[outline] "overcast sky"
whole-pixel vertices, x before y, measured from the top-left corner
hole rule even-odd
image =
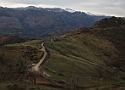
[[[0,0],[0,6],[7,7],[25,7],[29,6],[44,7],[51,7],[51,8],[55,7],[66,8],[70,8],[74,10],[86,12],[89,12],[93,14],[109,15],[114,16],[124,16],[125,18],[125,0]]]

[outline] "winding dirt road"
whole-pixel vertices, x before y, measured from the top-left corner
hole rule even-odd
[[[34,72],[39,72],[39,67],[42,63],[46,57],[47,55],[47,53],[44,46],[44,41],[41,45],[42,47],[41,51],[45,52],[44,53],[43,57],[42,57],[38,63],[29,70],[29,71]]]

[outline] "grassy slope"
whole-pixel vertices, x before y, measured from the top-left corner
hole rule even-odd
[[[103,52],[108,52],[107,50],[105,51],[105,48],[113,52],[117,52],[110,42],[103,40],[105,43],[102,42],[102,39],[101,39],[89,34],[82,34],[78,35],[68,36],[68,38],[61,38],[57,40],[59,41],[53,42],[47,42],[45,46],[49,51],[50,52],[50,56],[49,60],[45,63],[45,67],[49,69],[45,69],[45,71],[51,75],[52,77],[53,78],[57,80],[63,80],[67,82],[69,84],[65,86],[69,88],[73,88],[74,82],[80,87],[85,87],[88,89],[92,90],[98,87],[100,88],[104,88],[111,87],[112,84],[116,84],[119,82],[124,82],[119,79],[119,75],[120,77],[125,74],[120,72],[116,72],[116,71],[106,66],[105,62],[101,59],[105,58],[106,60],[106,58],[102,56],[105,53]],[[22,43],[10,44],[6,46],[2,47],[0,47],[0,55],[5,54],[4,59],[5,60],[4,62],[5,68],[2,70],[6,69],[6,73],[10,68],[7,67],[10,65],[12,66],[12,70],[18,70],[13,68],[15,64],[18,64],[17,62],[22,60],[27,61],[26,66],[34,62],[35,61],[31,61],[29,58],[25,58],[25,60],[24,59],[22,56],[22,51],[28,51],[27,46],[29,46],[32,48],[37,48],[38,51],[40,48],[40,43],[43,41],[35,40],[35,41],[31,41]],[[33,87],[36,88],[38,87],[43,88],[49,89],[50,88],[54,90],[59,90],[61,89],[51,87],[49,86],[37,85],[27,84],[23,83],[23,84],[16,82],[17,86],[18,84],[20,88],[21,85],[27,85],[27,89],[25,90],[28,90]],[[10,82],[12,83],[4,83],[6,84],[0,83],[0,87],[4,90],[7,90],[6,86],[9,85],[14,85],[15,82]],[[18,77],[20,77],[20,74],[16,74],[18,75],[10,75],[3,78],[10,81],[12,77],[15,79]],[[120,88],[125,88],[123,87],[117,87]],[[20,63],[19,62],[19,67],[20,67]],[[68,85],[71,84],[71,87]],[[2,74],[1,77],[3,77]],[[103,57],[98,57],[101,56]],[[98,43],[98,47],[97,45]]]
[[[61,38],[58,40],[54,42],[48,42],[47,41],[46,46],[50,52],[50,58],[46,64],[45,66],[51,70],[46,70],[51,76],[59,80],[64,80],[70,84],[74,85],[73,84],[72,80],[74,80],[77,84],[78,86],[85,87],[93,87],[100,86],[111,85],[111,84],[120,82],[122,81],[118,78],[124,76],[125,74],[119,71],[113,70],[111,67],[107,66],[105,61],[115,58],[117,56],[116,54],[118,53],[116,49],[112,44],[112,43],[108,41],[105,39],[100,38],[90,34],[74,34],[73,36],[73,31],[71,37],[69,33],[68,32],[67,38]],[[104,54],[111,52],[111,57],[106,57]],[[77,79],[77,78],[79,78],[78,82]]]
[[[27,66],[33,63],[37,63],[41,57],[42,54],[40,53],[43,53],[38,51],[41,49],[41,45],[42,41],[40,40],[31,40],[33,41],[29,41],[21,43],[9,44],[5,46],[1,46],[0,49],[0,56],[2,56],[4,54],[3,58],[4,62],[2,63],[0,63],[0,90],[18,90],[16,89],[23,90],[38,90],[40,89],[51,90],[49,89],[54,90],[59,90],[58,88],[50,86],[35,84],[28,83],[16,81],[18,79],[23,76],[24,76],[23,74],[19,72],[19,68],[22,66],[21,63],[22,61],[23,63],[23,67]],[[30,52],[30,54],[34,56],[34,55],[36,56],[38,60],[34,59],[35,60],[31,60],[27,55],[23,57],[24,52]],[[35,49],[36,52],[32,53],[34,52],[31,53],[32,49]],[[12,86],[11,88],[13,89],[11,89],[7,88],[7,86]],[[17,72],[14,74],[12,74],[12,72]],[[18,86],[14,86],[15,84]],[[1,73],[4,72],[4,74]],[[17,67],[15,66],[18,65]],[[27,63],[24,63],[25,62]],[[22,88],[24,89],[21,89]]]

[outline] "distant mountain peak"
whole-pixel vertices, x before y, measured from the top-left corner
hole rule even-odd
[[[34,6],[28,6],[28,8],[34,9],[32,8],[38,8]]]
[[[38,10],[43,8],[39,8],[34,6],[30,6],[26,7],[20,7],[15,9],[22,10]]]
[[[44,8],[48,11],[59,12],[64,12],[66,10],[59,8]]]
[[[74,10],[69,8],[65,8],[65,11],[67,11],[71,13],[77,12]]]
[[[66,11],[72,13],[77,12],[75,10],[68,8],[63,9],[61,8],[44,8],[32,6],[27,6],[29,7],[21,7],[16,9],[23,10],[39,10],[44,9],[48,11],[59,12],[65,12]]]

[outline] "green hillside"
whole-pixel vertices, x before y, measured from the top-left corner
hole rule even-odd
[[[29,84],[28,82],[20,81],[26,74],[27,66],[28,66],[34,63],[38,63],[44,53],[41,50],[40,52],[42,40],[34,40],[20,43],[8,44],[0,47],[0,86],[1,90],[12,90],[16,89],[23,90],[124,90],[125,88],[125,55],[124,57],[125,51],[125,19],[123,18],[117,18],[113,17],[108,19],[104,19],[96,23],[95,24],[94,26],[90,27],[84,27],[77,30],[71,31],[63,35],[58,37],[50,38],[52,40],[46,40],[44,45],[46,49],[47,53],[47,56],[40,68],[42,74],[44,75],[46,74],[47,79],[51,81],[53,83],[51,84],[33,84],[30,80]],[[39,77],[37,73],[33,74],[36,78]],[[20,87],[24,87],[23,89]]]
[[[120,79],[125,77],[123,72],[114,69],[106,64],[104,60],[109,60],[110,63],[110,59],[104,55],[108,52],[111,51],[112,55],[112,58],[115,58],[116,56],[117,51],[115,47],[112,46],[112,44],[105,40],[100,39],[90,35],[85,36],[85,38],[82,34],[80,37],[76,35],[74,36],[62,39],[62,38],[58,40],[60,41],[46,43],[46,47],[47,47],[50,53],[50,57],[45,65],[46,70],[50,75],[58,80],[64,80],[69,84],[73,84],[72,80],[73,81],[76,83],[77,83],[78,87],[101,87],[108,85],[110,86],[112,84],[116,84],[123,81],[124,80]],[[105,50],[106,47],[109,50]],[[98,45],[100,46],[95,46],[95,44]],[[102,42],[104,41],[105,43]],[[76,80],[79,79],[78,81]]]
[[[97,88],[99,88],[98,90],[122,90],[121,88],[123,87],[125,78],[124,66],[125,62],[124,60],[124,56],[121,57],[121,53],[123,56],[125,48],[124,50],[125,45],[123,41],[121,40],[125,40],[125,36],[123,36],[125,33],[125,29],[124,25],[125,23],[122,24],[116,23],[112,26],[110,26],[106,27],[106,23],[104,28],[97,26],[97,25],[101,24],[101,21],[94,26],[90,28],[82,28],[78,30],[69,32],[61,37],[56,39],[54,42],[48,42],[46,43],[46,47],[49,51],[50,55],[50,57],[46,63],[45,64],[45,69],[50,75],[58,80],[63,80],[68,83],[67,87],[74,88],[73,86],[74,84],[83,90],[84,88],[92,90],[97,90]],[[114,21],[114,17],[117,20],[114,16],[107,21],[110,21],[110,23]],[[120,39],[117,43],[115,40]],[[114,25],[116,25],[119,24],[119,27]],[[121,45],[122,44],[117,44],[119,42],[123,44]],[[120,47],[121,48],[123,49],[121,51]],[[105,23],[107,22],[106,20]]]

